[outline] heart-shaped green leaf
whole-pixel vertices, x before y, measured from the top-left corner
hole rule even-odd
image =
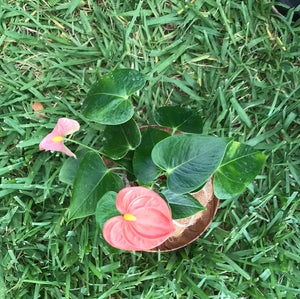
[[[221,199],[226,199],[231,198],[238,195],[243,192],[246,188],[255,178],[261,169],[265,162],[266,157],[263,153],[256,151],[253,147],[237,142],[231,142],[226,150],[223,161],[215,173],[214,178],[214,192],[217,197]]]
[[[151,153],[153,148],[155,144],[167,137],[171,135],[157,128],[148,127],[144,134],[143,134],[141,143],[135,151],[133,159],[133,168],[134,174],[140,182],[147,183],[152,181],[160,174],[160,170],[153,162],[151,157]]]
[[[72,185],[78,168],[81,161],[83,157],[87,150],[85,149],[76,152],[76,155],[77,159],[76,159],[73,157],[69,157],[63,164],[59,174],[59,179],[60,181],[70,185]]]
[[[100,227],[102,229],[103,229],[104,223],[109,219],[115,216],[121,215],[116,208],[116,201],[117,193],[112,191],[108,191],[110,192],[105,193],[100,199],[97,204],[95,216],[96,216],[96,221]]]
[[[83,104],[82,111],[83,115],[90,120],[103,124],[112,125],[122,124],[127,121],[133,116],[134,108],[132,103],[128,97],[143,87],[145,83],[145,79],[138,71],[131,69],[119,69],[113,71],[110,73],[101,77],[96,84],[92,87]]]
[[[162,193],[167,200],[169,205],[171,209],[173,219],[180,219],[192,216],[193,215],[202,210],[205,210],[205,207],[201,205],[201,203],[195,198],[192,195],[188,194],[177,194],[170,191],[170,190],[166,188],[162,190]]]
[[[225,151],[227,140],[225,139],[212,136],[203,136],[195,134],[188,134],[186,135],[177,135],[171,136],[161,141],[153,147],[152,155],[152,159],[155,164],[167,172],[167,185],[171,192],[182,194],[191,192],[201,186],[212,175],[219,165],[221,161]]]
[[[94,214],[98,200],[108,191],[113,191],[117,192],[123,188],[123,181],[118,175],[109,171],[105,166],[100,156],[93,152],[87,152],[84,156],[77,170],[73,186],[73,192],[69,210],[69,221],[73,219],[85,217]]]
[[[133,118],[128,121],[120,125],[110,126],[106,126],[103,135],[104,135],[103,142],[103,147],[100,149],[103,155],[115,160],[123,158],[127,154],[129,150],[133,150],[140,144],[141,140],[141,134],[139,129]]]
[[[127,154],[127,155],[120,159],[116,160],[114,160],[115,163],[120,166],[124,168],[128,173],[133,174],[133,168],[132,163],[134,152],[135,151],[129,151]]]
[[[166,106],[158,109],[155,113],[155,122],[160,125],[164,127],[172,128],[173,130],[177,130],[190,133],[202,133],[202,120],[200,112],[198,110],[194,109],[183,108],[178,106]]]

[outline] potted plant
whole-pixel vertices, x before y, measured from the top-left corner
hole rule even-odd
[[[96,128],[102,144],[92,147],[64,137],[79,130],[80,126],[77,121],[66,118],[59,119],[53,131],[40,142],[40,149],[61,151],[70,156],[63,165],[60,172],[60,180],[73,185],[72,196],[69,208],[68,221],[94,215],[102,231],[105,240],[114,247],[125,250],[153,251],[162,250],[173,250],[181,247],[197,238],[209,225],[217,209],[219,199],[226,199],[240,195],[261,170],[266,158],[262,153],[247,145],[234,141],[230,138],[202,135],[202,115],[195,109],[184,108],[177,106],[167,106],[159,108],[155,113],[155,124],[139,126],[135,120],[135,108],[130,97],[143,87],[146,81],[143,75],[133,69],[119,69],[100,77],[88,94],[82,105],[82,115],[86,122]],[[67,141],[80,145],[76,155],[64,146]]]

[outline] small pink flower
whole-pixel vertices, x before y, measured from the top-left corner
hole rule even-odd
[[[78,122],[72,119],[64,118],[60,118],[57,123],[53,131],[44,138],[39,145],[39,149],[42,150],[46,150],[59,151],[64,153],[72,157],[76,157],[68,148],[64,146],[63,141],[64,140],[63,136],[71,134],[80,129],[80,126]]]
[[[106,241],[112,246],[124,250],[142,251],[151,249],[161,244],[171,236],[175,230],[170,210],[166,202],[155,192],[147,188],[138,186],[139,187],[127,187],[123,189],[118,193],[116,201],[116,208],[123,216],[116,216],[105,222],[103,229],[103,235]]]

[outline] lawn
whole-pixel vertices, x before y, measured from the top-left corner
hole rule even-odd
[[[181,0],[100,0],[41,1],[0,0],[0,176],[0,298],[198,298],[299,298],[300,273],[299,196],[300,175],[299,170],[299,124],[300,92],[299,77],[300,21],[293,23],[291,12],[286,19],[274,14],[270,1],[206,0],[187,1]],[[134,99],[139,124],[152,124],[155,109],[164,105],[180,105],[184,107],[197,107],[203,113],[203,133],[236,138],[264,152],[268,157],[264,168],[242,196],[233,199],[222,201],[213,222],[204,235],[183,249],[168,253],[130,252],[115,250],[106,244],[93,217],[66,222],[72,187],[58,180],[60,168],[67,158],[65,154],[39,150],[39,142],[54,126],[60,116],[77,119],[81,127],[75,138],[88,144],[98,144],[100,128],[94,123],[93,130],[86,133],[87,123],[81,115],[81,104],[97,76],[118,68],[135,68],[146,76],[147,84]],[[32,109],[35,102],[40,102],[44,108],[39,114]],[[71,145],[71,149],[75,151],[78,145]]]

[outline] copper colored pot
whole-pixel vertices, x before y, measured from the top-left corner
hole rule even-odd
[[[206,209],[206,210],[201,211],[190,217],[172,221],[174,222],[175,230],[174,234],[170,237],[161,245],[149,251],[154,252],[162,251],[160,252],[172,251],[183,247],[187,245],[195,240],[204,233],[211,223],[217,211],[219,204],[219,199],[214,195],[213,190],[213,178],[210,178],[205,185],[199,192],[192,194]]]

